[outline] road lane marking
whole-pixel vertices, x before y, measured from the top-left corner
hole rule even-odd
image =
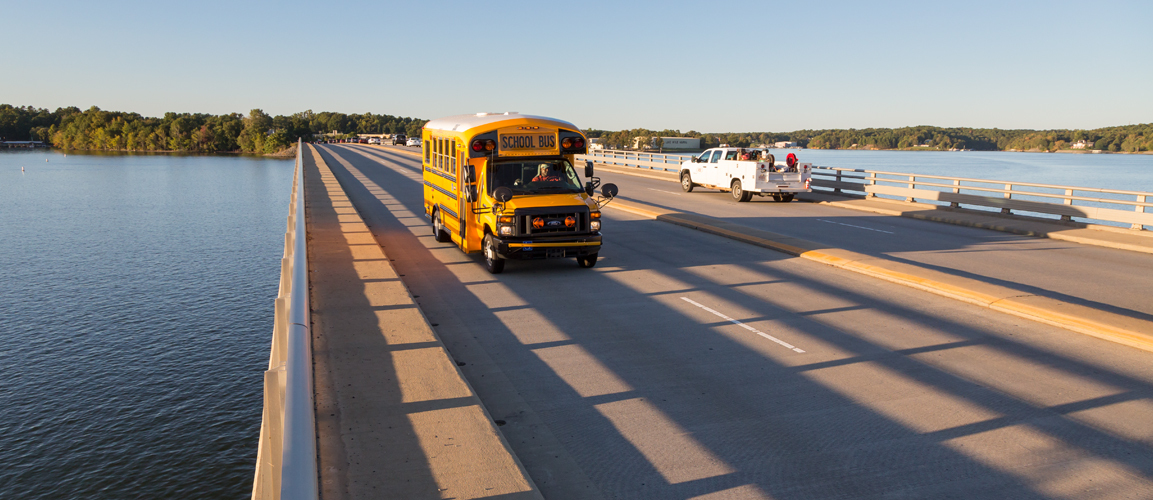
[[[860,226],[832,221],[825,220],[821,219],[816,219],[817,221],[835,224],[851,227],[867,230],[885,233],[888,234],[896,234],[893,232],[876,229]]]
[[[652,188],[647,188],[646,186],[646,189],[660,192],[668,194],[680,196],[681,194],[682,193],[678,193]]]
[[[805,351],[777,338],[760,331],[742,322],[732,318],[706,306],[688,298],[682,296],[681,299],[732,323],[765,338],[783,346],[798,353],[805,353]]]

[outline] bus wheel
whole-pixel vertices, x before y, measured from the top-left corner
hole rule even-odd
[[[795,195],[796,194],[790,193],[788,194],[783,194],[782,197],[781,201],[786,202],[790,202],[794,199]]]
[[[731,190],[732,198],[738,202],[746,202],[751,199],[752,193],[742,189],[741,181],[738,178],[732,181]]]
[[[488,271],[492,274],[498,274],[502,272],[506,261],[497,255],[494,238],[491,233],[486,233],[483,242],[485,263]]]
[[[578,257],[577,258],[578,263],[581,268],[590,268],[594,267],[598,259],[598,254],[594,253],[586,256]]]
[[[433,233],[435,241],[440,242],[445,242],[449,241],[450,237],[444,229],[444,226],[441,217],[441,212],[438,210],[434,210]]]
[[[680,179],[682,188],[685,192],[692,192],[694,187],[689,172],[683,172]]]

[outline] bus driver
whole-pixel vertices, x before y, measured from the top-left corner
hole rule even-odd
[[[531,182],[554,181],[562,181],[560,169],[554,164],[541,164],[538,170],[538,175],[531,180]]]

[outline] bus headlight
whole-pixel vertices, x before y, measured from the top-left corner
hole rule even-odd
[[[590,227],[591,231],[599,231],[601,227],[601,221],[599,220],[592,220],[590,224]]]
[[[502,226],[498,229],[501,236],[513,236],[515,227],[510,226]]]

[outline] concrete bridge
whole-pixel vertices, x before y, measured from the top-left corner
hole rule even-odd
[[[569,261],[510,262],[503,275],[489,275],[478,258],[436,241],[423,215],[420,158],[407,148],[328,144],[301,150],[308,272],[311,319],[298,325],[299,346],[273,347],[270,389],[294,352],[311,352],[315,458],[301,468],[278,461],[290,453],[262,441],[261,471],[285,470],[284,481],[259,476],[253,497],[266,498],[998,498],[1149,498],[1153,493],[1153,239],[1147,231],[1096,227],[955,209],[931,204],[815,192],[794,203],[733,203],[726,192],[681,192],[675,172],[598,164],[597,175],[620,186],[621,197],[604,209],[605,243],[598,266],[586,270]],[[292,406],[274,398],[264,424],[288,417]],[[299,445],[294,460],[311,452]]]

